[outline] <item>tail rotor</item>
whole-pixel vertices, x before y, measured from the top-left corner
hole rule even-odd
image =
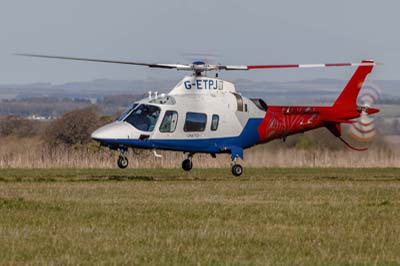
[[[372,82],[366,82],[362,89],[358,98],[360,104],[357,109],[360,111],[360,116],[357,121],[350,126],[348,133],[352,138],[360,142],[369,142],[376,138],[379,134],[379,130],[376,128],[375,121],[374,117],[371,117],[370,115],[373,108],[371,108],[372,104],[378,100],[381,94],[381,90],[378,85]]]

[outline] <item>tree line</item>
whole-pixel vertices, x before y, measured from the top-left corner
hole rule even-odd
[[[76,145],[88,145],[91,141],[90,134],[99,127],[115,120],[119,112],[110,115],[106,115],[100,110],[98,106],[92,105],[91,106],[67,112],[59,118],[45,121],[32,120],[19,116],[6,116],[0,117],[0,137],[14,136],[21,138],[27,138],[34,137],[42,139],[44,143],[46,143],[52,146],[61,145],[73,146]],[[268,145],[278,148],[286,147],[288,148],[311,149],[318,148],[335,150],[343,148],[343,145],[327,130],[323,128],[318,130],[313,131],[288,137],[288,138],[283,146],[280,140],[275,141]],[[377,119],[376,122],[377,129],[383,131],[383,134],[400,135],[400,120],[394,119],[390,122],[386,122],[382,119]],[[382,145],[382,141],[374,141],[378,145]],[[342,132],[346,135],[346,129]]]

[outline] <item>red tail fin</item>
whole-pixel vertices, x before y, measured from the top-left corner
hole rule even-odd
[[[357,97],[364,81],[365,81],[366,77],[372,70],[374,65],[374,61],[364,60],[361,62],[366,64],[359,66],[345,87],[342,92],[333,105],[334,109],[356,109],[356,105]]]

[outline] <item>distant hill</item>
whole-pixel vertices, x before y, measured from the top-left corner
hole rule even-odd
[[[71,82],[63,84],[40,83],[17,85],[0,85],[0,99],[27,98],[37,97],[68,98],[102,99],[106,96],[113,95],[145,95],[149,91],[168,92],[179,80],[158,80],[154,79],[140,80],[118,80],[98,79],[93,81],[83,82]],[[264,99],[268,102],[273,102],[277,104],[309,104],[317,102],[328,103],[332,102],[338,95],[345,85],[347,81],[334,79],[325,79],[305,80],[286,82],[255,81],[244,79],[239,79],[234,82],[238,91],[249,97],[259,97]],[[378,81],[374,81],[382,91],[381,99],[400,99],[400,80],[382,80]]]
[[[144,94],[149,90],[168,91],[168,89],[175,85],[176,81],[158,80],[115,80],[100,79],[86,82],[70,82],[63,84],[40,83],[16,85],[0,85],[0,99],[24,98],[39,97],[57,97],[62,98],[66,97],[73,98],[79,98],[100,99],[108,95],[135,94]]]

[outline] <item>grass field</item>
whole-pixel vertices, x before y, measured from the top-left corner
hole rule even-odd
[[[250,169],[246,168],[243,178],[232,178],[228,169],[198,169],[186,174],[180,169],[144,170],[92,169],[88,170],[58,169],[46,170],[0,169],[0,265],[31,264],[74,265],[78,264],[113,265],[313,265],[361,264],[376,265],[400,264],[400,169],[332,169],[288,168]]]

